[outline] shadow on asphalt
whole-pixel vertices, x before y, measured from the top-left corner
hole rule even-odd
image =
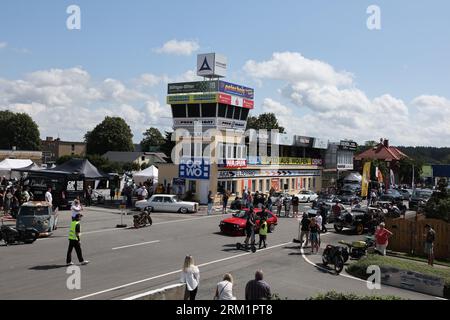
[[[47,265],[37,266],[29,268],[29,270],[42,271],[56,269],[65,268],[68,266],[65,264],[63,265]]]

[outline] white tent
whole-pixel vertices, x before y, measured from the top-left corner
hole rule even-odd
[[[13,169],[20,169],[28,167],[34,164],[31,160],[27,159],[28,160],[20,159],[6,159],[0,162],[0,175],[1,177],[5,176],[8,179],[15,178],[19,178],[21,173],[17,172],[11,173],[12,168]]]
[[[136,184],[142,183],[149,179],[152,179],[154,183],[158,181],[158,169],[154,166],[153,165],[141,171],[134,174],[133,175],[133,179]]]

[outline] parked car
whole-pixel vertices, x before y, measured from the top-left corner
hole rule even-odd
[[[354,183],[350,184],[344,184],[342,188],[341,187],[341,191],[347,191],[354,192],[356,195],[360,196],[361,192],[361,184],[357,184]]]
[[[411,198],[413,190],[411,189],[399,189],[398,191],[402,196],[402,200],[407,200],[408,202]]]
[[[361,198],[353,191],[347,191],[343,190],[345,191],[341,191],[338,197],[338,198],[342,204],[349,205],[353,204],[355,202],[360,202],[361,200]]]
[[[247,220],[249,209],[246,208],[234,214],[229,218],[222,220],[219,225],[220,231],[225,234],[235,236],[245,236],[245,228]],[[267,217],[268,231],[273,233],[278,220],[275,214],[270,211],[266,210]],[[256,216],[257,233],[259,230],[260,221],[262,216],[262,209],[254,209]]]
[[[151,212],[171,212],[190,213],[194,213],[198,211],[199,205],[197,202],[190,202],[178,200],[176,195],[170,195],[158,194],[153,196],[147,200],[140,200],[135,203],[135,207],[141,209],[147,208]]]
[[[320,203],[324,204],[327,208],[329,210],[330,210],[332,205],[336,203],[336,201],[340,201],[337,195],[319,195],[319,197],[315,200],[312,203],[312,208],[317,208]]]
[[[16,221],[16,229],[19,230],[24,231],[28,228],[32,228],[36,229],[40,236],[50,236],[53,231],[57,229],[58,217],[58,210],[53,211],[50,203],[43,201],[31,201],[25,203],[20,207]]]
[[[392,189],[393,190],[388,190],[380,196],[379,201],[388,201],[392,203],[402,203],[403,199],[403,197],[401,193],[399,191]]]
[[[373,212],[366,207],[361,207],[357,208],[353,208],[350,212],[346,211],[338,217],[334,224],[334,229],[339,233],[345,228],[349,228],[355,232],[359,235],[363,234],[366,229],[373,231],[378,222],[375,218],[374,220]]]
[[[431,197],[433,193],[433,190],[425,189],[414,189],[413,193],[409,202],[409,209],[412,210],[416,210],[418,209],[420,204],[426,204]]]
[[[311,202],[315,200],[319,197],[315,192],[308,190],[303,190],[298,194],[296,195],[299,199],[300,202]]]

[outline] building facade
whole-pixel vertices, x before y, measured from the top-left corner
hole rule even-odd
[[[127,152],[109,151],[102,156],[112,162],[122,163],[135,163],[140,166],[144,164],[149,166],[154,165],[158,165],[162,163],[166,163],[165,157],[167,156],[163,153],[155,152]]]
[[[42,164],[43,153],[41,151],[37,151],[15,150],[0,150],[0,161],[2,161],[6,159],[17,159],[30,160],[34,162],[35,164],[40,165]]]
[[[58,138],[53,140],[53,137],[47,137],[46,140],[41,140],[42,156],[42,162],[49,164],[56,163],[57,159],[63,156],[77,156],[86,157],[86,143],[82,142],[76,142],[62,141]]]
[[[339,142],[330,142],[327,150],[325,154],[324,163],[323,178],[322,180],[323,188],[334,188],[338,187],[338,181],[342,178],[349,172],[354,171],[354,153],[357,149],[358,146],[356,142],[344,140]]]

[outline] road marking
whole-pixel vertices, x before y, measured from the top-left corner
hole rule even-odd
[[[80,300],[98,295],[109,292],[132,286],[138,284],[156,279],[175,274],[181,272],[181,270],[176,270],[167,273],[155,276],[141,280],[133,282],[119,286],[113,288],[107,289],[86,295],[72,299],[73,300]],[[221,262],[228,260],[233,259],[247,255],[251,255],[256,254],[261,251],[264,251],[287,245],[293,242],[284,243],[263,249],[259,250],[255,253],[249,252],[244,253],[221,259],[212,261],[198,265],[198,267],[202,267],[216,263]]]
[[[132,247],[137,246],[146,245],[144,244],[159,243],[160,241],[161,240],[157,240],[153,241],[146,242],[130,245],[118,247],[112,248],[112,250],[117,250],[119,249]]]

